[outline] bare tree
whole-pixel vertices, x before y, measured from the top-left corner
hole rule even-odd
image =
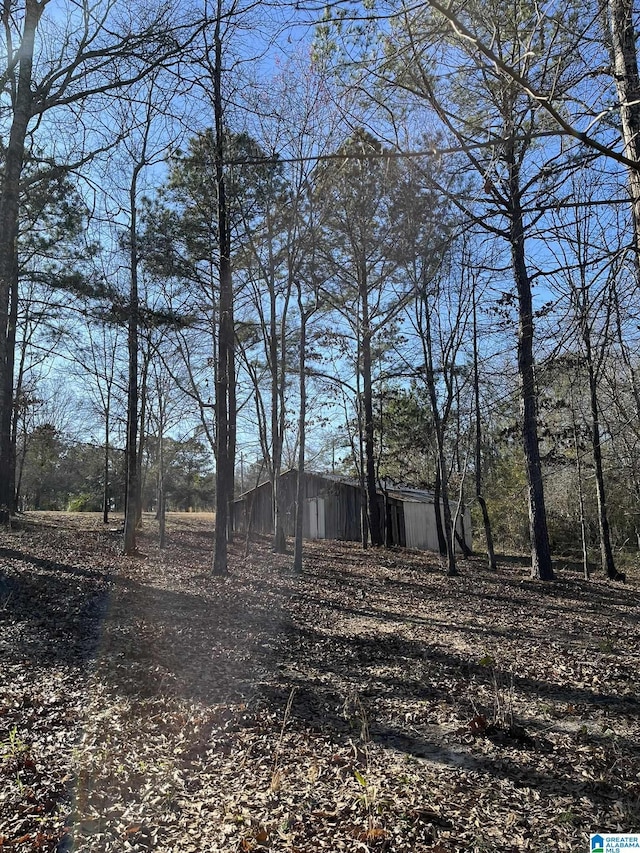
[[[443,529],[448,576],[457,574],[456,557],[456,519],[451,511],[450,472],[458,452],[458,442],[449,438],[450,423],[461,394],[460,375],[464,368],[464,348],[472,318],[472,289],[469,285],[468,272],[463,263],[459,267],[453,260],[454,251],[450,251],[440,270],[434,270],[432,257],[417,259],[410,273],[414,279],[416,301],[409,306],[407,313],[419,341],[421,356],[415,380],[424,385],[431,410],[432,426],[436,451],[437,473],[444,522]],[[468,385],[468,371],[463,382]]]
[[[154,119],[158,114],[157,91],[154,78],[149,76],[142,94],[142,110],[140,116],[133,114],[134,126],[124,144],[131,159],[131,172],[128,196],[128,225],[124,242],[128,249],[129,290],[127,304],[127,335],[128,367],[125,518],[123,548],[125,554],[134,554],[136,549],[136,532],[141,516],[141,455],[144,430],[144,412],[139,410],[140,398],[140,388],[145,386],[150,352],[143,362],[143,377],[139,376],[139,335],[141,320],[139,222],[140,189],[143,171],[165,155],[165,141],[160,139],[160,149],[152,140]]]
[[[150,69],[167,64],[181,54],[186,40],[194,37],[194,28],[166,6],[141,10],[133,27],[134,14],[118,18],[110,1],[94,7],[87,2],[66,4],[67,18],[59,9],[46,26],[52,31],[52,39],[37,39],[46,17],[47,0],[5,0],[1,9],[4,41],[0,79],[10,98],[4,119],[8,142],[2,162],[2,188],[0,198],[0,511],[6,516],[12,509],[15,470],[11,440],[18,276],[17,247],[23,171],[28,149],[36,144],[37,133],[46,132],[48,115],[61,115],[78,104],[97,104],[99,100],[121,93],[148,74]],[[105,147],[114,140],[95,141],[87,127],[80,127],[78,151],[62,163],[53,157],[46,159],[52,176],[87,161],[93,153],[83,143],[90,138],[97,148]]]
[[[475,451],[474,456],[475,466],[475,487],[476,499],[481,509],[485,536],[489,568],[495,571],[497,567],[497,562],[495,554],[491,524],[486,501],[484,495],[482,473],[483,469],[482,450],[482,417],[480,401],[479,341],[478,332],[477,281],[474,276],[472,293],[473,311],[473,369],[475,436]]]
[[[114,407],[120,396],[126,394],[126,389],[120,383],[118,364],[120,347],[119,330],[117,324],[100,323],[96,329],[91,322],[87,322],[85,327],[86,333],[86,345],[79,341],[73,350],[72,357],[81,370],[80,379],[103,424],[103,523],[108,524],[111,499],[110,480],[112,441],[114,429]]]
[[[581,353],[581,371],[585,372],[588,391],[588,421],[596,487],[598,522],[602,569],[609,579],[622,579],[615,567],[611,537],[603,458],[600,396],[602,375],[613,349],[618,283],[624,276],[626,257],[624,247],[615,243],[612,234],[618,224],[614,216],[613,228],[603,208],[599,207],[597,212],[587,203],[595,188],[592,180],[587,184],[576,179],[572,182],[573,196],[585,203],[575,210],[561,210],[556,212],[554,218],[557,223],[557,254],[559,270],[554,277],[563,297],[569,304],[569,311]],[[575,441],[575,419],[574,392],[571,388],[571,407]]]
[[[562,39],[561,24],[548,19],[521,19],[516,9],[503,16],[501,6],[482,4],[474,19],[480,38],[500,32],[492,47],[500,64],[492,67],[477,62],[477,40],[456,29],[450,29],[450,17],[407,11],[394,34],[394,41],[380,66],[379,75],[391,89],[426,105],[431,121],[437,120],[441,133],[461,155],[451,159],[452,170],[463,162],[477,174],[474,184],[467,182],[466,192],[459,194],[441,182],[441,188],[472,223],[476,222],[489,233],[504,239],[509,251],[518,307],[518,341],[517,358],[521,390],[522,440],[527,470],[533,577],[553,579],[537,423],[534,342],[533,282],[526,245],[537,216],[526,204],[529,193],[552,194],[564,179],[562,148],[549,149],[542,163],[534,156],[536,137],[544,134],[542,106],[531,103],[528,95],[501,73],[502,65],[518,66],[544,80],[552,77],[558,93],[572,85],[574,68],[559,46]],[[456,57],[456,75],[433,74],[438,67],[447,68],[454,53]]]
[[[324,261],[328,271],[326,294],[346,325],[351,342],[356,347],[355,374],[358,396],[358,418],[362,436],[363,457],[360,469],[366,489],[366,502],[369,531],[373,545],[383,545],[383,521],[378,500],[374,435],[373,389],[375,344],[373,339],[387,329],[408,296],[399,276],[398,245],[403,244],[401,215],[394,208],[395,195],[401,186],[398,165],[380,142],[363,129],[359,129],[338,150],[338,160],[319,169],[316,179],[316,191],[325,212],[321,214],[327,235]]]

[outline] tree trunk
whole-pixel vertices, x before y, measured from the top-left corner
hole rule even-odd
[[[485,535],[488,563],[491,570],[496,571],[497,567],[490,519],[485,499],[483,495],[482,480],[482,426],[480,408],[479,369],[477,325],[477,314],[476,291],[474,282],[472,298],[473,298],[473,351],[474,373],[475,423],[475,477],[476,499],[481,509]]]
[[[228,543],[233,542],[235,526],[234,502],[235,496],[235,466],[237,434],[236,371],[234,341],[235,327],[232,300],[231,307],[231,347],[228,354],[229,362],[229,380],[227,392],[228,400],[228,488],[229,492],[228,501],[227,538]]]
[[[11,387],[9,391],[11,402],[10,430],[9,477],[12,499],[10,507],[11,513],[15,513],[17,508],[16,499],[16,468],[17,462],[15,437],[13,433],[13,418],[14,402],[16,398],[15,391],[13,387],[13,380],[15,365],[15,357],[17,334],[18,306],[19,299],[18,286],[18,272],[17,265],[14,281],[15,285],[11,292],[9,322],[6,344],[8,373],[12,378]],[[16,266],[19,259],[16,253]]]
[[[166,498],[164,484],[164,420],[161,408],[161,415],[159,421],[159,456],[158,501],[159,531],[159,548],[164,549],[166,542]]]
[[[443,518],[443,534],[447,564],[447,576],[454,576],[458,574],[456,563],[453,523],[449,499],[448,476],[444,450],[444,426],[438,403],[433,357],[433,346],[431,330],[430,309],[426,292],[423,295],[424,317],[423,346],[425,377],[432,413],[436,441],[437,461],[437,479],[439,479]]]
[[[161,484],[160,493],[160,498],[159,509],[160,513],[159,520],[159,548],[164,549],[166,545],[166,496],[164,492],[164,486]]]
[[[357,465],[360,491],[361,513],[361,542],[364,550],[368,549],[369,539],[369,518],[367,508],[367,493],[365,467],[364,436],[363,423],[363,394],[361,390],[361,372],[359,368],[362,357],[362,341],[358,327],[357,338],[356,396],[358,435],[358,456],[356,461]]]
[[[20,402],[23,395],[28,345],[25,335],[20,350],[20,355],[13,393],[13,405],[11,435],[11,453],[12,463],[15,467],[15,476],[14,499],[13,504],[15,511],[19,511],[21,486],[27,447],[27,429],[26,422],[27,400],[20,406]],[[23,439],[23,447],[20,460],[18,458],[17,450],[19,426],[22,409]],[[25,329],[29,326],[29,307],[27,304],[23,321]]]
[[[130,555],[134,554],[136,549],[136,530],[138,513],[139,477],[137,436],[138,424],[138,337],[139,315],[137,234],[137,179],[142,167],[140,161],[134,169],[130,189],[130,281],[128,335],[128,389],[126,463],[127,478],[126,485],[126,502],[123,549],[125,554]]]
[[[618,579],[619,575],[615,567],[611,542],[603,468],[599,416],[599,409],[597,395],[597,382],[593,360],[590,334],[588,329],[585,325],[583,332],[583,339],[585,344],[587,368],[588,372],[591,422],[591,435],[592,451],[595,471],[601,560],[603,570],[609,579]]]
[[[473,552],[467,543],[466,536],[465,513],[465,507],[464,490],[461,489],[453,520],[453,527],[455,538],[459,545],[463,555],[467,559],[473,556]]]
[[[279,352],[277,326],[277,304],[274,277],[273,262],[271,262],[269,272],[270,309],[269,324],[269,355],[271,378],[271,431],[273,480],[272,481],[272,492],[274,525],[273,552],[282,554],[286,553],[286,540],[282,516],[282,503],[280,493],[280,479],[282,463],[282,433],[280,427],[280,407],[281,401],[279,383]],[[268,238],[269,249],[272,245],[271,234]]]
[[[110,499],[109,477],[110,467],[110,437],[109,408],[105,414],[105,442],[103,464],[103,523],[106,525],[109,519]]]
[[[521,204],[519,167],[516,161],[512,143],[507,145],[506,160],[509,170],[510,238],[514,276],[517,290],[519,311],[518,346],[518,364],[521,392],[522,433],[528,485],[528,501],[532,558],[531,576],[543,580],[554,579],[549,542],[537,424],[536,397],[533,349],[534,329],[531,284],[526,263],[524,228]]]
[[[365,456],[366,475],[365,479],[366,487],[369,523],[372,546],[383,546],[382,529],[376,482],[374,439],[373,401],[372,378],[371,336],[367,286],[364,268],[360,271],[361,281],[360,291],[362,307],[362,364]]]
[[[436,470],[434,492],[434,501],[436,529],[439,549],[439,553],[444,557],[447,552],[447,544],[442,521],[441,483],[440,470],[439,465],[436,465]]]
[[[15,351],[15,315],[12,306],[17,304],[18,282],[18,261],[17,248],[20,182],[23,166],[27,129],[32,113],[32,94],[31,89],[35,36],[45,3],[26,0],[25,14],[18,67],[18,77],[13,104],[13,114],[8,143],[3,153],[2,189],[0,197],[0,520],[7,520],[14,507],[15,493],[15,448],[11,440],[13,405],[13,378]],[[7,26],[13,5],[5,1],[2,12],[3,23]]]
[[[303,571],[303,533],[305,498],[305,456],[306,434],[306,334],[307,315],[303,306],[302,286],[298,282],[298,302],[300,321],[300,346],[298,379],[299,383],[299,429],[298,468],[296,494],[294,553],[293,570],[298,573]]]
[[[19,459],[16,455],[16,463],[17,473],[16,477],[15,498],[16,510],[20,512],[22,503],[21,493],[22,489],[22,481],[27,451],[27,432],[26,421],[23,420],[22,433],[23,444]]]
[[[588,557],[587,538],[584,495],[582,464],[574,402],[573,387],[570,390],[570,399],[572,418],[572,426],[574,449],[576,457],[576,468],[578,480],[578,491],[580,523],[582,554],[583,572],[585,580],[590,580],[590,575]]]
[[[213,78],[216,145],[215,156],[215,176],[217,188],[217,219],[220,257],[219,262],[220,289],[219,310],[218,358],[215,388],[216,451],[216,514],[213,571],[214,576],[228,575],[227,549],[230,502],[233,498],[233,461],[230,457],[230,396],[233,366],[234,331],[233,324],[233,299],[230,238],[224,169],[224,134],[222,88],[222,40],[221,35],[222,13],[222,2],[218,0],[214,35],[215,59]]]
[[[634,169],[629,169],[628,176],[633,212],[634,232],[636,251],[640,251],[640,78],[638,67],[636,44],[636,29],[633,18],[634,10],[633,0],[608,0],[609,24],[613,65],[613,73],[619,101],[625,156],[639,165]]]
[[[438,451],[438,465],[440,470],[441,490],[442,503],[444,519],[444,533],[446,545],[447,571],[447,576],[454,576],[458,574],[456,562],[453,523],[448,491],[448,481],[446,469],[446,463],[444,455],[443,448],[439,446]]]
[[[138,390],[139,406],[139,423],[137,457],[136,514],[136,530],[142,529],[142,513],[143,509],[142,496],[144,487],[146,483],[146,470],[143,475],[142,463],[146,444],[147,404],[147,386],[149,366],[152,353],[148,349],[143,356],[143,363]]]

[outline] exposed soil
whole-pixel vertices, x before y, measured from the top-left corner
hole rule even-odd
[[[167,550],[159,552],[155,523],[148,517],[138,558],[120,557],[120,533],[93,515],[27,513],[16,529],[0,533],[0,851],[194,851],[420,851],[587,851],[589,832],[640,831],[640,725],[638,628],[640,571],[631,569],[626,586],[582,578],[569,566],[557,565],[559,580],[545,584],[529,580],[525,563],[513,559],[491,574],[480,557],[461,562],[461,576],[447,579],[436,556],[402,551],[364,551],[350,543],[307,543],[305,573],[291,574],[291,557],[271,554],[268,542],[254,542],[246,558],[243,543],[233,545],[228,579],[211,578],[211,517],[170,516]]]

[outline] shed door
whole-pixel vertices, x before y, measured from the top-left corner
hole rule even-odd
[[[318,497],[309,500],[309,511],[310,533],[310,538],[315,539],[322,539],[326,538],[325,518],[325,505],[324,498]]]

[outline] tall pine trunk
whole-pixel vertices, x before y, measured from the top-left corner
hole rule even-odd
[[[218,227],[220,295],[219,302],[218,355],[215,390],[216,452],[216,515],[214,549],[213,574],[219,576],[228,575],[227,547],[230,519],[230,504],[233,499],[233,460],[230,456],[230,440],[234,433],[230,418],[231,384],[233,380],[233,350],[234,346],[233,301],[230,236],[224,167],[224,134],[222,88],[222,2],[218,0],[214,40],[215,59],[213,73],[215,134],[216,138],[215,161],[215,177],[217,189],[217,223]]]
[[[103,461],[103,522],[106,526],[109,520],[110,500],[110,433],[109,408],[107,406],[105,422],[105,441]]]
[[[369,525],[372,545],[377,546],[383,546],[383,537],[381,519],[376,483],[376,475],[374,439],[372,371],[371,338],[372,334],[370,325],[368,295],[366,276],[366,261],[361,265],[360,276],[360,295],[362,311],[362,368],[364,420],[365,478]]]
[[[134,554],[136,549],[136,530],[141,520],[141,488],[142,484],[141,463],[144,435],[144,393],[142,413],[140,409],[139,346],[140,313],[138,280],[139,274],[138,216],[137,205],[139,177],[148,163],[148,146],[152,122],[152,99],[153,87],[149,87],[146,118],[141,138],[140,152],[132,173],[129,191],[130,217],[130,252],[129,256],[130,272],[129,314],[128,325],[128,388],[126,466],[126,498],[124,536],[124,554]],[[143,387],[146,392],[146,376],[148,368],[148,357],[143,364]],[[138,446],[138,418],[141,422],[140,429],[140,446]]]
[[[24,162],[25,142],[29,122],[32,115],[32,72],[36,31],[44,8],[44,3],[26,0],[16,87],[12,105],[13,113],[8,141],[3,153],[2,189],[0,197],[0,520],[7,520],[14,509],[15,491],[15,446],[12,441],[13,383],[16,332],[15,327],[18,292],[18,252],[17,247],[19,212],[20,182]],[[2,16],[7,27],[12,12],[12,4],[4,2]]]
[[[274,536],[272,546],[275,553],[286,553],[286,540],[283,522],[283,511],[281,495],[280,480],[282,464],[282,455],[283,437],[281,427],[281,406],[280,369],[278,330],[278,317],[275,284],[275,275],[273,267],[273,258],[271,258],[269,274],[270,304],[269,333],[269,356],[271,376],[271,432],[272,454],[272,492],[274,527]],[[272,237],[269,233],[268,245],[271,253]]]
[[[133,172],[130,188],[130,278],[128,332],[128,386],[127,409],[126,470],[126,501],[123,550],[126,555],[134,554],[136,549],[136,530],[138,518],[139,486],[140,478],[137,441],[138,435],[138,352],[139,318],[138,267],[137,227],[137,182],[143,163],[143,157],[136,165]]]
[[[305,460],[306,438],[306,409],[307,405],[306,388],[306,347],[307,315],[303,306],[302,286],[298,282],[298,302],[300,321],[300,346],[298,379],[299,383],[299,432],[298,467],[296,493],[295,528],[294,537],[294,555],[293,568],[295,572],[302,572],[303,566],[303,534],[305,499]]]

